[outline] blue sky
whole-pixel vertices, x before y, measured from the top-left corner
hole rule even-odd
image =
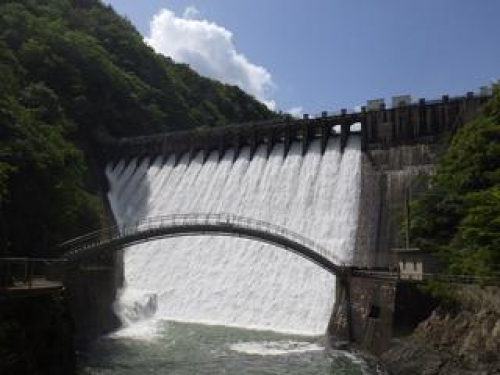
[[[156,50],[189,64],[203,74],[240,85],[244,89],[277,109],[286,111],[293,109],[313,114],[326,110],[349,108],[362,104],[368,99],[385,98],[400,94],[410,94],[414,97],[437,98],[443,94],[458,95],[490,83],[500,77],[500,0],[251,0],[105,0],[119,13],[126,16]]]

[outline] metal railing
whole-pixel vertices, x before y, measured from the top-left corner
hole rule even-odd
[[[474,284],[485,285],[500,286],[500,278],[493,276],[462,275],[445,274],[435,273],[421,273],[423,274],[409,275],[405,275],[401,274],[399,278],[400,280],[409,282],[416,281],[427,281],[434,280],[443,282],[449,284]]]
[[[37,283],[37,281],[44,280],[51,274],[51,266],[54,264],[59,264],[64,262],[64,259],[44,258],[16,258],[0,258],[0,289],[5,288],[13,288],[15,287],[30,288],[34,287]]]
[[[470,284],[496,286],[500,286],[500,277],[492,276],[460,275],[456,275],[441,273],[423,273],[407,274],[401,271],[397,268],[382,270],[384,269],[370,268],[352,268],[352,273],[353,275],[370,277],[383,278],[394,280],[401,282],[412,282],[419,283],[433,280],[440,281],[447,284]]]
[[[327,249],[315,242],[297,233],[279,226],[263,221],[226,213],[211,214],[199,213],[192,213],[188,214],[175,214],[163,216],[146,218],[132,223],[120,226],[114,226],[101,230],[95,231],[62,243],[59,247],[67,257],[90,248],[94,248],[111,241],[130,236],[162,229],[176,227],[184,227],[204,225],[223,228],[228,226],[232,226],[246,229],[250,229],[273,235],[277,235],[301,245],[319,254],[325,258],[341,266],[346,266],[343,262],[332,254]],[[229,229],[227,233],[233,233]]]

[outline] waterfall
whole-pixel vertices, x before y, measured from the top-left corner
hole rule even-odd
[[[323,155],[319,140],[312,141],[304,157],[300,143],[293,143],[285,158],[283,144],[276,144],[268,158],[266,146],[259,147],[251,159],[248,147],[241,149],[236,160],[234,150],[228,150],[220,161],[217,152],[212,152],[204,162],[201,152],[191,162],[185,154],[176,165],[173,157],[124,161],[106,166],[106,172],[110,185],[109,200],[118,224],[125,224],[142,218],[181,213],[228,213],[265,221],[286,228],[313,240],[330,250],[331,254],[348,262],[352,259],[358,214],[361,155],[359,138],[353,135],[342,154],[338,137],[330,140]],[[130,320],[130,311],[140,311],[140,316],[149,315],[143,311],[153,307],[155,318],[160,319],[225,325],[306,334],[324,334],[333,307],[335,295],[335,277],[306,259],[280,248],[252,240],[234,237],[194,236],[157,240],[127,248],[124,255],[125,285],[120,304]]]

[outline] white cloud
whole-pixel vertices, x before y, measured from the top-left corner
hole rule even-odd
[[[186,8],[183,14],[183,18],[185,19],[189,19],[193,20],[195,19],[199,19],[201,15],[197,8],[194,7],[194,6],[190,6]]]
[[[275,109],[275,102],[269,97],[275,86],[271,75],[265,68],[252,63],[242,54],[237,51],[233,43],[233,36],[231,32],[223,27],[216,24],[200,18],[200,12],[195,7],[187,7],[182,17],[176,16],[174,12],[164,8],[154,16],[150,24],[150,36],[145,41],[158,52],[170,57],[177,62],[187,63],[200,74],[219,80],[225,83],[236,85],[245,91],[253,95],[271,109]]]
[[[291,108],[286,111],[288,113],[293,116],[293,117],[298,118],[302,117],[303,113],[303,107],[301,106],[297,106],[292,108]]]

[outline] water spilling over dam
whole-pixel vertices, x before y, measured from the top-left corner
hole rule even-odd
[[[201,153],[189,162],[187,154],[175,165],[173,158],[133,159],[108,166],[106,172],[110,183],[109,200],[118,224],[126,224],[141,218],[175,213],[222,212],[243,215],[279,225],[314,239],[346,262],[352,258],[357,222],[361,155],[359,137],[353,136],[342,154],[339,139],[331,138],[323,155],[319,141],[313,141],[308,152],[302,156],[300,144],[294,142],[285,158],[283,144],[277,143],[268,158],[265,147],[259,147],[251,160],[249,150],[243,147],[235,161],[233,150],[228,150],[220,161],[216,152],[209,155],[204,163]],[[333,307],[335,292],[335,277],[303,258],[273,246],[241,238],[201,236],[154,241],[128,248],[125,253],[125,288],[120,304],[121,314],[129,321],[152,314],[161,319],[226,325],[309,334],[324,334]]]

